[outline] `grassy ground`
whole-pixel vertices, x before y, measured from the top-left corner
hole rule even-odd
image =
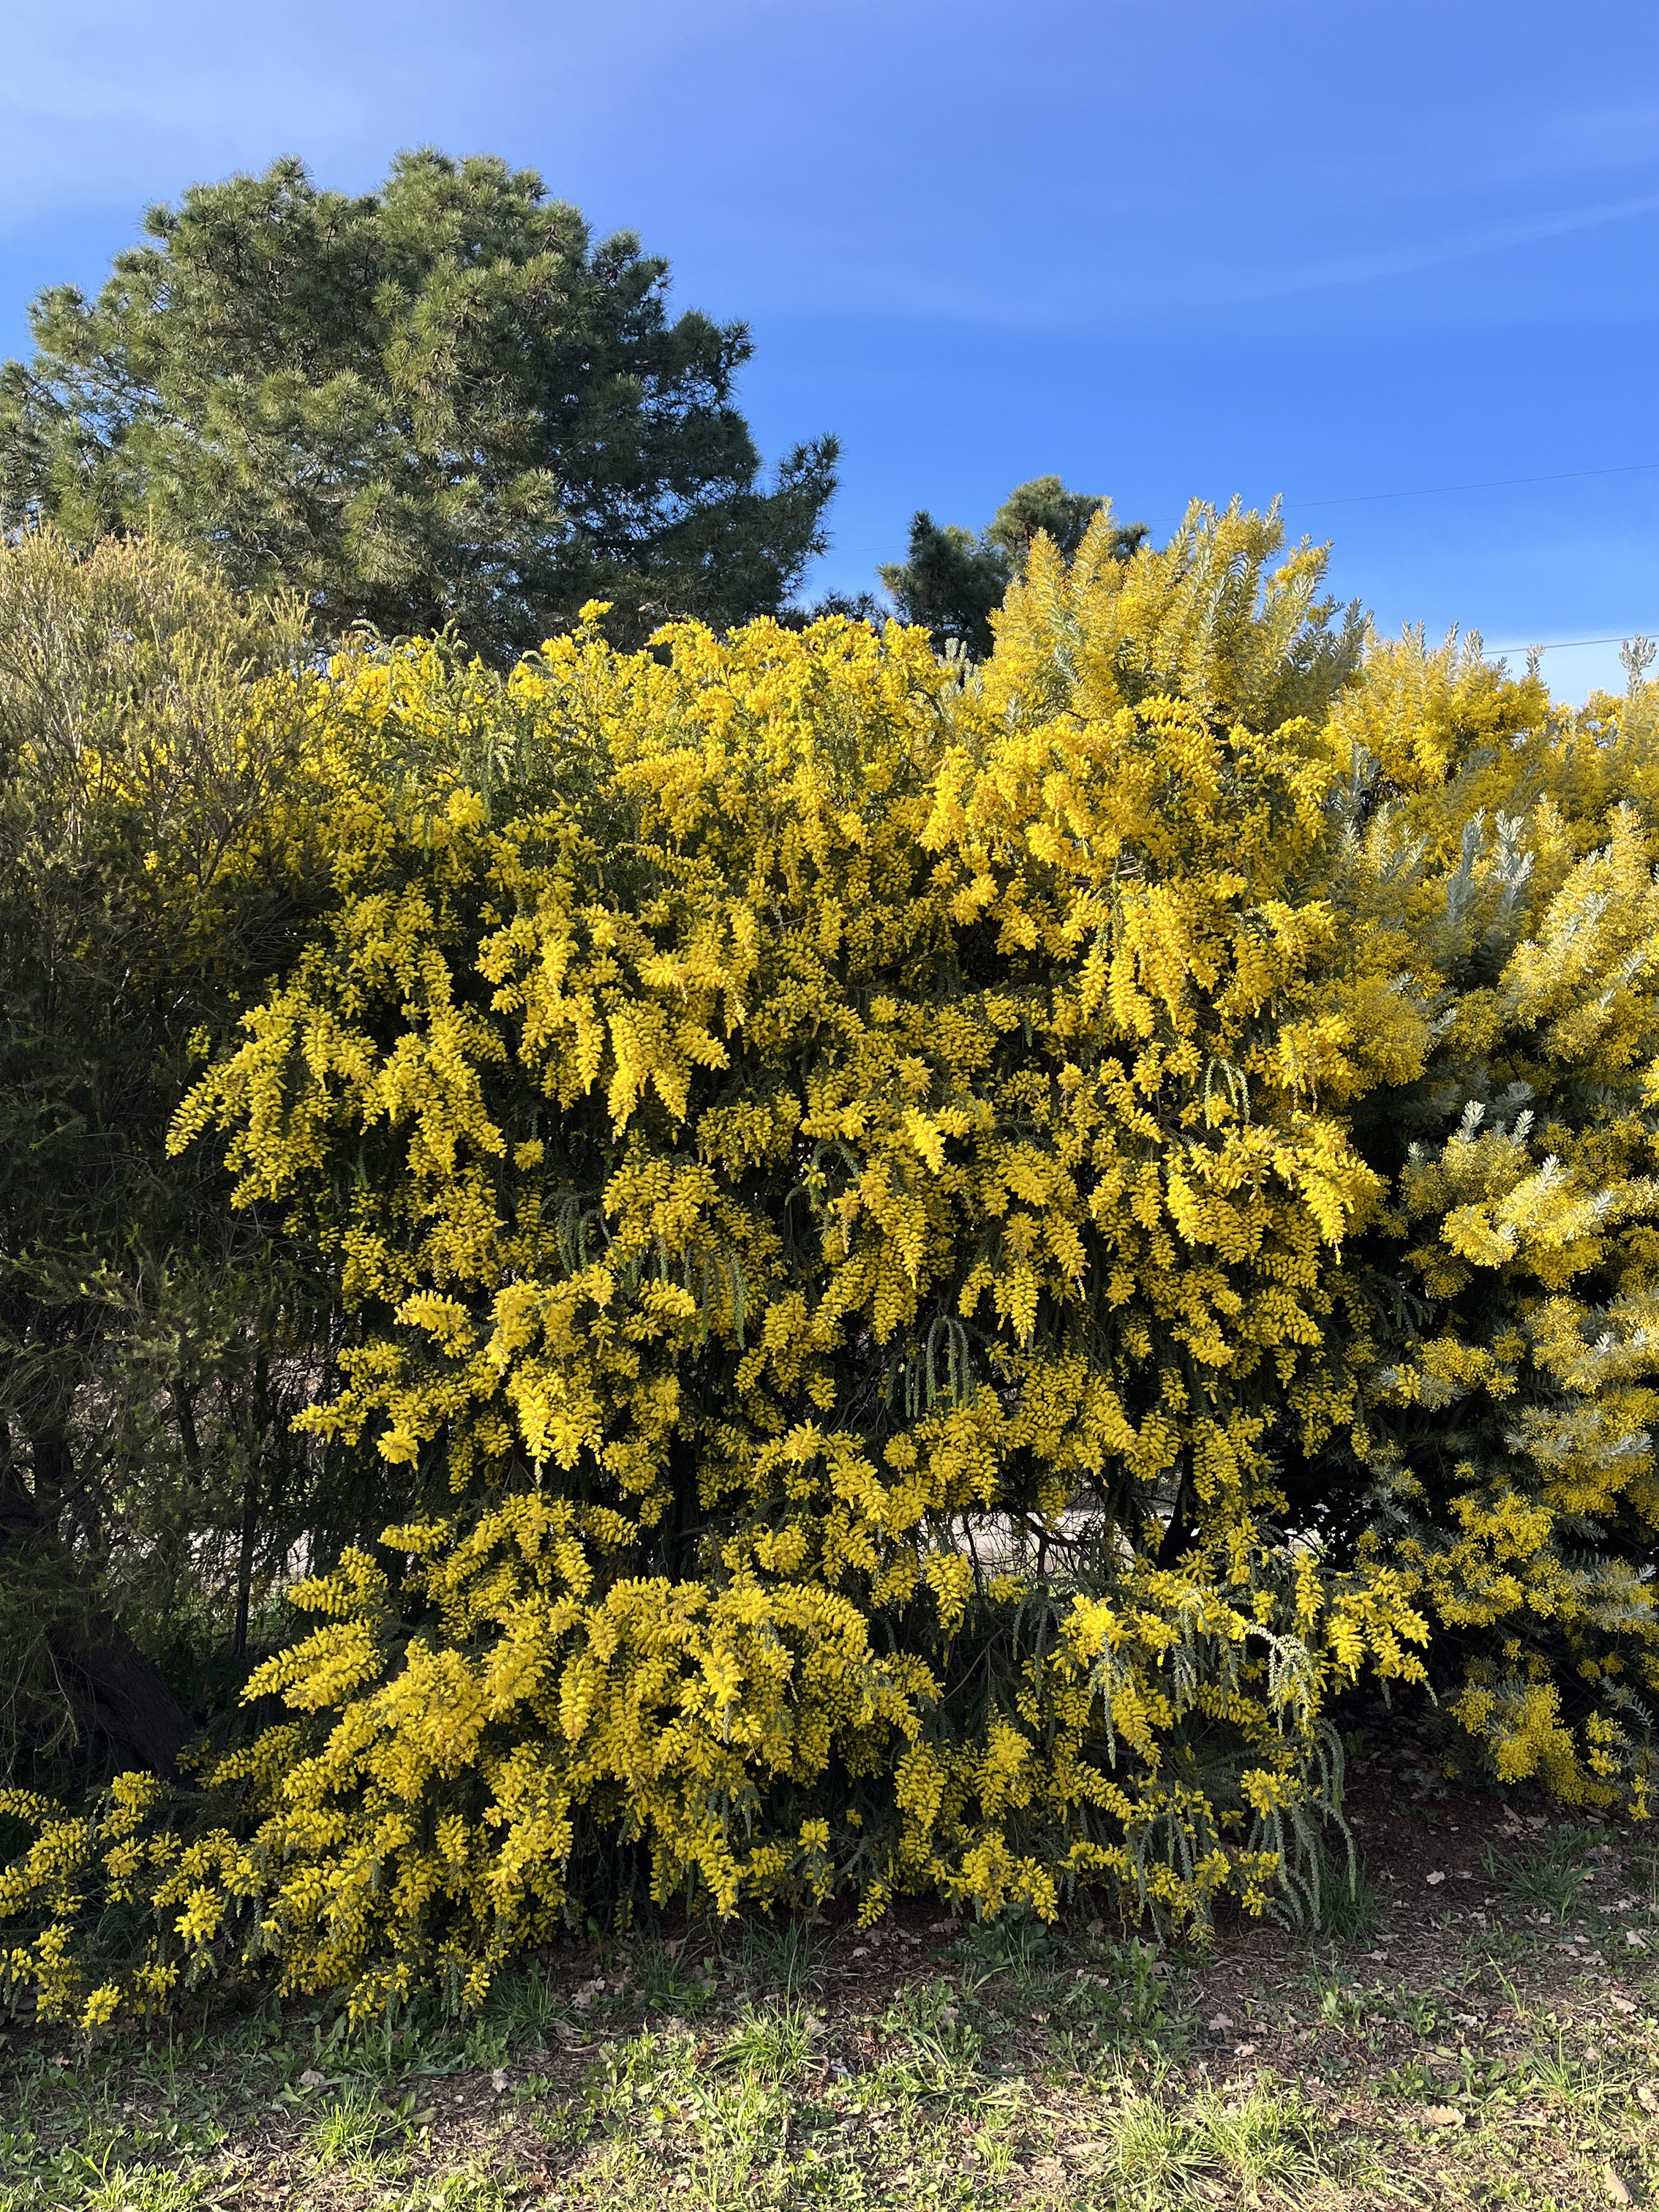
[[[0,2212],[491,2212],[660,2207],[781,2208],[1182,2207],[1579,2206],[1659,2202],[1659,1853],[1640,1832],[1565,1822],[1477,1796],[1449,1796],[1396,1747],[1392,1765],[1361,1778],[1353,1802],[1365,1868],[1355,1897],[1339,1893],[1316,1936],[1262,1925],[1224,1929],[1207,1948],[1165,1948],[1113,1926],[964,1925],[920,1910],[868,1930],[799,1925],[638,1937],[561,1955],[499,1989],[472,2027],[347,2043],[319,2008],[272,2004],[94,2051],[14,2029],[0,2046]]]

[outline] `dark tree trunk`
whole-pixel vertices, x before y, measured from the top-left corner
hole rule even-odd
[[[76,1633],[52,1637],[53,1655],[84,1738],[105,1749],[118,1765],[169,1775],[196,1726],[155,1664],[146,1657],[98,1600],[82,1569],[64,1547],[55,1519],[24,1485],[9,1451],[0,1454],[0,1555],[50,1565],[64,1586],[80,1595],[83,1607]],[[74,1471],[66,1437],[59,1429],[28,1438],[38,1480],[44,1477],[49,1500],[66,1496]]]
[[[184,1745],[195,1732],[195,1725],[161,1672],[115,1621],[98,1607],[87,1623],[90,1641],[85,1648],[60,1654],[60,1662],[80,1718],[91,1734],[106,1744],[119,1767],[147,1769],[164,1778],[173,1771]]]
[[[201,1457],[195,1421],[193,1402],[189,1391],[181,1385],[175,1384],[173,1394],[185,1459],[193,1478],[200,1476]]]
[[[1182,1470],[1171,1507],[1170,1516],[1154,1555],[1160,1567],[1175,1567],[1198,1534],[1198,1522],[1190,1474]]]
[[[240,1534],[235,1610],[231,1656],[240,1662],[246,1657],[255,1548],[258,1532],[261,1477],[269,1438],[274,1458],[275,1443],[269,1436],[271,1428],[268,1370],[264,1356],[260,1352],[254,1364],[252,1413]]]
[[[231,1656],[239,1662],[246,1658],[249,1630],[254,1547],[258,1529],[258,1504],[257,1459],[251,1462],[246,1478],[240,1538],[235,1612]]]

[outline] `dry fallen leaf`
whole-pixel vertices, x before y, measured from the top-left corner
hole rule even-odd
[[[1629,2188],[1609,2161],[1602,2169],[1602,2181],[1607,2195],[1613,2203],[1619,2205],[1629,2205],[1632,2201]]]
[[[1435,1886],[1443,1882],[1447,1878],[1443,1871],[1436,1871],[1429,1874],[1426,1878],[1429,1886]]]
[[[1638,2086],[1636,2094],[1638,2100],[1644,2109],[1652,2114],[1659,2114],[1659,2093],[1650,2084],[1644,2083]]]
[[[1613,1994],[1608,2002],[1615,2011],[1626,2015],[1632,2015],[1637,2013],[1638,2008],[1635,2001],[1621,1994]]]
[[[504,2069],[496,2069],[491,2073],[491,2087],[498,2094],[505,2092],[508,2085],[507,2075]]]
[[[1235,2024],[1231,2019],[1224,2014],[1218,2014],[1208,2021],[1207,2026],[1209,2032],[1216,2033],[1226,2033],[1231,2030]]]
[[[1244,2058],[1256,2055],[1260,2045],[1255,2042],[1243,2042],[1236,2046],[1236,2055]]]
[[[1425,2124],[1432,2128],[1439,2129],[1462,2125],[1464,2114],[1455,2106],[1443,2105],[1428,2107],[1424,2115]]]
[[[327,2078],[324,2073],[313,2068],[307,2068],[299,2077],[300,2087],[307,2088],[313,2088],[325,2086]]]

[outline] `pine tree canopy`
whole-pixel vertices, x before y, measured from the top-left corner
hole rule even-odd
[[[1030,551],[1039,534],[1044,534],[1068,558],[1077,551],[1096,514],[1110,503],[1098,495],[1069,492],[1057,475],[1046,475],[1018,485],[1000,506],[988,527],[976,534],[957,525],[938,526],[925,509],[914,515],[906,561],[884,565],[878,573],[906,622],[928,628],[938,649],[955,644],[977,660],[988,657],[994,643],[991,615],[1000,607],[1011,581],[1024,575]],[[1113,528],[1109,541],[1114,557],[1125,561],[1147,539],[1147,525],[1136,523]]]
[[[365,621],[391,636],[453,626],[489,659],[507,659],[567,624],[586,599],[611,600],[617,635],[637,639],[667,617],[693,617],[720,628],[781,608],[822,541],[822,517],[835,485],[836,441],[807,441],[785,457],[769,489],[732,386],[752,348],[744,325],[667,312],[668,267],[625,231],[595,245],[578,210],[547,198],[539,176],[490,157],[453,159],[428,149],[399,156],[380,191],[358,197],[318,190],[298,160],[192,190],[145,217],[149,241],[123,252],[95,298],[58,285],[33,303],[35,358],[0,368],[0,508],[9,520],[48,520],[78,544],[139,529],[215,554],[237,585],[300,589],[327,631]]]

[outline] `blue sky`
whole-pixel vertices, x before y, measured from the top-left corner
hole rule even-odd
[[[608,4],[298,0],[259,11],[180,0],[0,0],[0,349],[22,349],[26,300],[49,281],[96,282],[150,201],[295,151],[323,184],[368,189],[398,149],[425,142],[533,165],[601,229],[629,227],[674,263],[678,301],[750,321],[758,347],[743,400],[768,454],[825,428],[844,440],[844,484],[815,586],[859,586],[901,548],[912,510],[978,525],[1016,481],[1051,469],[1164,532],[1190,496],[1285,497],[1291,526],[1335,540],[1332,582],[1395,624],[1476,626],[1493,646],[1659,631],[1659,465],[1654,371],[1659,343],[1659,14],[1649,0],[608,0]],[[1620,675],[1613,646],[1551,653],[1545,668],[1567,696]],[[1368,496],[1522,477],[1559,480],[1407,498]]]

